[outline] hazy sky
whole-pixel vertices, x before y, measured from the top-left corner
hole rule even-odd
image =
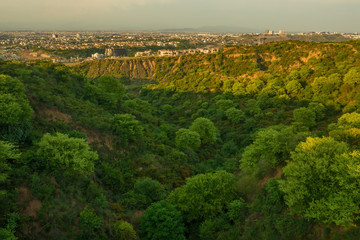
[[[293,31],[317,31],[360,32],[360,0],[0,0],[0,30],[22,29],[45,30],[123,30],[136,29],[153,30],[169,28],[196,28],[206,26],[227,26],[262,31],[266,29]]]

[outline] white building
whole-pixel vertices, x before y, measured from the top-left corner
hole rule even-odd
[[[174,56],[175,55],[174,51],[170,50],[160,50],[158,52],[160,57],[161,56]]]
[[[94,59],[99,59],[104,58],[105,55],[104,54],[94,53],[96,54],[92,54],[91,57]]]
[[[142,52],[138,52],[135,54],[135,58],[136,57],[151,56],[152,52],[152,50],[148,50],[146,51]]]

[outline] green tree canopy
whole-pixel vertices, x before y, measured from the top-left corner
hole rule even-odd
[[[340,75],[341,74],[335,73],[337,74],[333,74],[328,77],[321,77],[315,78],[312,84],[312,88],[314,93],[318,95],[332,95],[336,90],[337,92],[342,84],[342,79]]]
[[[0,124],[6,124],[4,125],[13,124],[18,124],[24,121],[29,121],[33,113],[33,112],[29,104],[29,102],[25,93],[25,88],[23,84],[20,80],[4,75],[0,75]]]
[[[147,114],[151,112],[151,105],[146,101],[136,98],[134,99],[124,101],[123,106],[126,110],[128,112],[139,115],[143,114]]]
[[[79,222],[82,229],[82,235],[83,239],[97,239],[97,234],[98,232],[102,227],[104,223],[103,219],[97,215],[94,209],[86,207],[80,214]]]
[[[37,154],[43,165],[50,170],[58,172],[65,171],[69,171],[87,175],[88,174],[92,174],[94,171],[94,162],[99,158],[96,152],[92,151],[85,139],[77,138],[71,138],[64,134],[58,133],[52,136],[48,133],[43,136],[38,144]]]
[[[355,112],[351,113],[346,113],[344,114],[339,118],[337,123],[329,125],[329,131],[330,129],[329,135],[333,137],[337,140],[345,141],[351,144],[356,144],[360,143],[360,114]]]
[[[124,240],[134,240],[138,239],[136,232],[131,224],[125,221],[121,220],[119,221],[118,221],[114,224],[114,228],[115,234],[119,239]]]
[[[89,81],[87,85],[87,93],[91,99],[95,100],[98,104],[103,106],[109,109],[118,109],[125,91],[125,89],[118,79],[110,76],[102,76],[97,79]]]
[[[233,107],[230,108],[225,111],[226,118],[227,117],[232,123],[236,124],[240,123],[240,122],[245,120],[245,114],[240,110]]]
[[[9,175],[11,168],[10,162],[19,159],[20,155],[20,154],[17,149],[15,149],[13,145],[7,142],[1,141],[0,142],[0,207],[0,222],[2,222],[11,209],[11,203],[14,199],[10,198],[9,199],[7,185],[8,185]],[[0,234],[2,230],[4,235],[6,231],[6,230],[1,228],[4,225],[0,224],[0,232]],[[11,232],[10,230],[9,235]]]
[[[294,128],[290,126],[279,125],[277,126],[273,126],[259,131],[255,134],[255,138],[252,144],[248,145],[245,149],[242,155],[240,167],[246,169],[251,172],[259,169],[260,165],[270,166],[271,168],[275,168],[279,164],[284,163],[284,161],[289,159],[290,155],[290,152],[294,150],[297,145],[300,141],[305,140],[305,135],[301,133],[298,134],[294,132]]]
[[[303,89],[301,84],[300,84],[298,80],[293,80],[289,82],[288,82],[285,87],[288,93],[292,93],[296,94],[300,93],[302,89]]]
[[[338,123],[339,127],[348,128],[360,128],[360,114],[355,112],[351,113],[346,113],[343,115],[338,119]]]
[[[227,216],[231,221],[244,220],[247,212],[247,204],[243,198],[239,198],[231,202],[227,205],[227,210],[228,210],[226,214]]]
[[[143,179],[138,179],[135,183],[134,187],[134,191],[136,194],[140,194],[144,196],[145,200],[145,205],[147,206],[154,202],[159,201],[165,198],[166,196],[166,192],[164,187],[159,182],[148,177]]]
[[[3,142],[5,141],[0,141],[0,183],[5,182],[8,176],[7,172],[11,169],[10,168],[8,161],[11,160],[15,160],[19,159],[20,155],[19,153],[14,147],[11,143]]]
[[[316,123],[316,115],[314,111],[308,108],[302,107],[300,108],[298,108],[293,111],[293,115],[295,123],[295,124],[299,124],[300,126],[304,126],[308,128],[313,127]]]
[[[217,129],[212,121],[206,118],[201,118],[203,117],[195,119],[189,129],[192,131],[197,132],[200,136],[202,145],[203,144],[211,144],[215,143],[216,139]]]
[[[176,133],[175,142],[177,147],[180,148],[191,148],[195,149],[201,146],[201,142],[199,133],[196,132],[188,129],[180,128]]]
[[[235,82],[232,87],[232,91],[234,95],[246,95],[247,93],[245,88],[245,84],[241,82]]]
[[[359,85],[360,81],[360,68],[354,67],[349,70],[348,73],[345,74],[344,79],[344,83],[349,85],[353,87],[355,87]]]
[[[308,109],[312,110],[315,114],[317,122],[318,121],[324,119],[325,115],[326,108],[322,103],[312,102],[310,103],[309,104]]]
[[[350,153],[346,143],[339,142],[330,137],[318,138],[309,137],[306,141],[299,144],[291,157],[292,159],[289,163],[283,170],[286,179],[280,181],[280,188],[285,194],[284,198],[292,213],[301,215],[306,218],[314,219],[320,222],[329,224],[334,223],[341,226],[346,226],[354,224],[356,217],[360,212],[360,195],[358,190],[360,186],[360,152],[356,151]]]
[[[235,186],[235,180],[234,175],[224,171],[220,171],[215,173],[200,174],[186,179],[186,183],[184,186],[177,188],[169,195],[168,200],[171,203],[182,212],[188,221],[196,220],[200,220],[205,218],[209,218],[223,212],[223,210],[227,204],[233,200],[236,195]]]
[[[217,101],[216,104],[222,111],[226,111],[226,110],[235,106],[234,102],[232,100],[226,99],[221,99]]]
[[[129,141],[134,141],[143,134],[143,128],[141,124],[142,123],[137,120],[136,120],[135,116],[130,114],[115,114],[113,119],[112,122],[112,130],[113,134],[119,136],[122,142],[125,146],[127,145]]]
[[[17,143],[25,140],[28,134],[30,127],[30,121],[33,111],[29,104],[28,98],[25,93],[25,88],[22,82],[16,78],[13,78],[9,76],[0,74],[0,139]]]
[[[162,240],[166,239],[181,240],[185,240],[184,231],[184,226],[181,214],[173,205],[163,200],[159,202],[152,204],[145,212],[142,217],[140,228],[143,235],[142,239],[149,240]]]

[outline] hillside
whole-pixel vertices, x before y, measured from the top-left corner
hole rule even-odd
[[[154,77],[155,71],[155,58],[145,58],[141,59],[137,58],[138,59],[134,58],[130,60],[123,60],[109,59],[89,61],[82,63],[78,70],[84,73],[85,76],[91,78],[95,78],[99,77],[103,75],[109,75],[120,78],[122,77],[126,77],[134,79],[149,79]]]
[[[358,216],[360,212],[360,156],[359,147],[360,137],[360,42],[324,43],[294,42],[290,41],[254,46],[225,47],[220,54],[201,54],[167,58],[153,58],[91,61],[72,68],[47,62],[21,63],[0,61],[0,204],[0,239],[213,239],[217,240],[290,239],[358,239],[360,235]]]
[[[289,74],[291,70],[306,66],[314,70],[316,76],[320,76],[331,71],[344,73],[353,66],[359,66],[360,62],[359,43],[355,41],[351,42],[335,43],[331,42],[320,43],[294,41],[290,42],[284,42],[264,44],[259,46],[249,46],[225,47],[220,54],[199,54],[174,57],[142,58],[127,60],[100,60],[87,62],[75,69],[85,74],[86,77],[95,78],[104,75],[108,75],[116,77],[122,76],[134,79],[155,79],[160,83],[155,88],[163,89],[171,87],[178,91],[193,91],[198,92],[215,91],[229,91],[224,83],[247,82],[261,76],[272,75],[276,75],[280,76]]]

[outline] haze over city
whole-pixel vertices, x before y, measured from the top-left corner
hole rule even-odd
[[[360,9],[360,1],[354,0],[260,0],[248,1],[240,0],[225,0],[221,1],[207,0],[107,0],[100,1],[90,0],[64,0],[60,1],[38,0],[1,0],[0,5],[0,31],[9,30],[155,30],[193,28],[198,29],[222,29],[231,31],[246,32],[262,31],[266,29],[284,29],[289,32],[304,31],[360,32],[359,22],[360,17],[358,13]]]

